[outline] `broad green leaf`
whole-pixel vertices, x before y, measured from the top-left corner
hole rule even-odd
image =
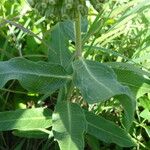
[[[60,23],[61,24],[60,29],[61,27],[61,31],[63,31],[64,36],[67,37],[68,41],[69,40],[75,41],[75,32],[74,25],[74,21],[68,20],[65,21]],[[81,31],[83,32],[87,32],[88,25],[88,21],[86,17],[83,17],[81,21]]]
[[[17,79],[23,87],[32,92],[46,93],[52,91],[53,91],[63,86],[70,77],[60,65],[53,64],[44,62],[34,62],[27,60],[23,58],[15,58],[8,61],[4,61],[0,62],[0,88],[1,88],[5,85],[7,81],[14,79]]]
[[[75,34],[74,30],[75,32],[74,26],[74,22],[70,20],[69,20],[59,23],[61,25],[59,27],[61,28],[61,32],[63,32],[63,34],[66,38],[67,36],[68,41],[69,40],[75,41]]]
[[[87,122],[87,133],[93,136],[94,136],[100,140],[101,140],[107,143],[115,143],[120,146],[123,147],[128,147],[135,146],[135,144],[132,140],[131,138],[126,131],[119,127],[117,125],[110,121],[103,118],[104,117],[97,116],[90,112],[86,111],[85,110],[85,114]]]
[[[68,66],[68,64],[70,61],[71,57],[71,53],[69,51],[68,46],[69,48],[69,44],[68,40],[69,41],[66,37],[63,31],[61,25],[62,27],[64,23],[62,21],[62,23],[60,22],[55,25],[51,31],[50,35],[51,37],[50,36],[50,41],[48,41],[49,43],[50,48],[49,53],[49,61],[54,63],[59,64],[64,67]]]
[[[68,102],[59,102],[56,106],[55,110],[52,116],[52,122],[54,138],[58,141],[59,145],[61,150],[83,150],[84,148],[84,139],[83,135],[85,130],[86,130],[86,123],[84,113],[80,107],[77,104]]]
[[[146,93],[150,93],[150,79],[147,78],[150,77],[150,73],[143,70],[132,64],[124,63],[120,63],[114,62],[112,63],[107,63],[115,72],[117,74],[117,78],[120,83],[129,87],[132,91],[132,92],[136,98],[138,98],[145,94]]]
[[[76,61],[73,63],[74,75],[73,79],[76,87],[79,88],[85,100],[89,103],[94,103],[102,101],[107,100],[115,95],[126,94],[128,90],[127,87],[122,86],[117,80],[116,76],[112,69],[109,67],[101,63],[87,60],[81,60],[83,59]]]
[[[73,81],[74,81],[76,87],[80,89],[81,93],[86,101],[91,104],[93,103],[100,102],[106,100],[107,100],[112,97],[118,95],[118,97],[124,108],[126,121],[125,125],[128,130],[133,120],[133,118],[135,107],[135,102],[132,96],[132,95],[127,87],[123,86],[118,82],[115,74],[113,70],[109,67],[104,64],[97,62],[86,60],[81,60],[83,59],[76,61],[75,61],[73,65],[74,73]]]
[[[0,131],[6,131],[15,129],[22,130],[33,130],[39,128],[47,128],[51,126],[52,124],[51,116],[52,114],[51,110],[42,108],[36,108],[32,109],[22,109],[14,111],[10,111],[0,112]]]

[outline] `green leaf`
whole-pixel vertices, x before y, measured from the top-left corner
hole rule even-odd
[[[99,102],[105,100],[107,100],[115,95],[126,94],[128,90],[128,88],[123,86],[118,82],[115,74],[111,68],[101,63],[87,60],[81,60],[75,61],[74,64],[73,63],[74,75],[73,79],[76,87],[80,89],[83,96],[85,100],[89,103],[94,103]]]
[[[88,134],[87,136],[86,134],[86,139],[88,144],[91,149],[92,150],[99,150],[100,146],[100,144],[99,140],[95,137]]]
[[[51,110],[42,108],[36,108],[32,109],[22,109],[14,111],[10,111],[0,112],[0,131],[6,131],[15,129],[22,130],[33,130],[39,128],[47,128],[51,126],[52,124],[51,117],[52,113]]]
[[[56,108],[52,116],[53,132],[55,138],[58,142],[61,150],[83,150],[84,148],[84,139],[83,135],[86,127],[86,123],[84,114],[82,110],[77,104],[68,102],[59,102],[56,106]]]
[[[143,107],[144,109],[148,109],[150,112],[150,100],[147,95],[143,95],[145,96],[139,98],[139,105]]]
[[[117,78],[120,83],[129,87],[130,87],[131,90],[135,97],[138,98],[145,94],[146,93],[150,93],[150,79],[147,78],[150,77],[150,73],[143,70],[138,67],[133,65],[133,64],[117,62],[112,62],[114,63],[107,63],[115,72],[117,74]]]
[[[124,58],[126,60],[131,60],[129,58],[118,52],[111,49],[106,48],[98,46],[93,46],[89,45],[91,46],[87,45],[84,45],[84,49],[86,49],[86,53],[88,54],[86,54],[87,56],[90,51],[92,52],[95,51],[96,52],[97,51],[101,51],[110,55],[111,54],[118,57]]]
[[[123,86],[118,82],[115,74],[113,70],[109,67],[104,64],[97,62],[86,60],[77,60],[79,61],[75,61],[73,65],[74,73],[73,81],[74,81],[76,87],[80,89],[81,93],[86,101],[91,104],[92,103],[94,103],[102,101],[107,100],[112,97],[117,95],[124,108],[125,112],[125,126],[128,130],[129,129],[132,123],[134,114],[135,106],[135,102],[132,96],[132,95],[127,87]]]
[[[50,36],[50,41],[48,41],[50,46],[49,54],[48,58],[49,56],[49,61],[53,63],[59,64],[64,67],[68,66],[68,62],[69,64],[71,59],[71,54],[68,48],[69,46],[69,42],[67,41],[69,41],[66,37],[63,31],[61,25],[62,27],[64,23],[62,22],[58,23],[53,27],[53,28],[50,35],[51,37]]]
[[[70,20],[68,20],[60,23],[61,25],[60,24],[61,31],[62,31],[64,36],[67,37],[68,41],[69,40],[75,41],[75,34],[74,30],[75,32],[74,26],[74,22]]]
[[[48,139],[49,138],[49,134],[44,132],[40,130],[14,130],[13,133],[13,135],[20,137],[30,138],[39,139],[45,138]]]
[[[34,131],[30,130],[32,131],[28,130],[27,131],[25,130],[15,130],[14,132],[13,130],[13,135],[20,137],[31,138],[40,139],[44,138],[48,138],[48,134],[45,133],[40,131],[32,130]]]
[[[74,21],[68,20],[65,21],[60,23],[61,24],[60,29],[61,27],[61,31],[63,31],[64,36],[67,37],[68,40],[75,41],[75,34],[74,30],[75,32],[74,25]],[[81,31],[83,32],[87,32],[88,26],[88,21],[86,17],[82,17],[81,24]]]
[[[143,110],[140,114],[141,117],[148,120],[149,122],[150,120],[150,111],[148,109],[144,109],[146,110]]]
[[[94,115],[94,114],[87,111],[85,111],[85,114],[88,126],[87,129],[87,133],[93,136],[94,136],[100,140],[101,140],[108,143],[114,143],[122,147],[128,147],[135,146],[135,144],[132,140],[131,138],[126,131],[119,127],[117,125],[110,121],[105,119],[102,117]]]
[[[136,3],[142,1],[140,0],[134,0],[130,1],[128,3],[124,3],[124,4],[118,7],[117,7],[111,12],[110,17],[111,18],[113,18],[122,13],[126,11],[127,10],[131,10],[129,8],[135,5],[136,4],[138,4]]]
[[[63,86],[70,77],[63,68],[59,65],[43,62],[34,62],[27,60],[23,58],[15,58],[8,61],[6,61],[0,62],[0,71],[1,69],[0,76],[0,88],[1,88],[5,85],[7,81],[14,79],[17,79],[23,87],[32,92],[46,93],[52,91],[53,91]]]
[[[144,128],[149,138],[150,138],[150,127],[148,126],[144,126]]]
[[[129,97],[125,95],[117,95],[116,97],[120,102],[122,105],[124,109],[124,113],[123,115],[122,122],[127,131],[129,131],[130,128],[132,124],[132,122],[134,118],[134,111],[135,113],[136,104],[135,100],[131,97]]]

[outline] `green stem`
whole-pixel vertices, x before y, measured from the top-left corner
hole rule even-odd
[[[81,32],[81,15],[79,11],[78,13],[77,17],[78,16],[75,21],[75,39],[76,53],[76,57],[77,59],[82,57],[82,47]]]

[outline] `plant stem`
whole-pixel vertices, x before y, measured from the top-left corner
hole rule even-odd
[[[78,12],[77,17],[75,21],[75,39],[76,53],[76,57],[77,59],[82,57],[82,47],[81,32],[81,15],[79,11]]]

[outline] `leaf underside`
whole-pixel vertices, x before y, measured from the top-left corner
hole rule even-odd
[[[91,104],[99,102],[110,99],[112,97],[117,95],[124,108],[125,112],[125,116],[126,120],[125,126],[129,129],[130,125],[132,124],[135,107],[135,102],[129,89],[129,88],[122,85],[117,81],[117,77],[113,70],[111,68],[104,64],[97,62],[86,60],[80,59],[82,60],[78,60],[73,63],[74,74],[73,79],[75,86],[80,89],[81,93],[83,97],[87,102]]]
[[[33,62],[23,58],[13,58],[12,60],[0,62],[0,88],[1,88],[10,80],[15,79],[19,80],[20,84],[26,89],[32,92],[46,93],[52,91],[53,91],[63,86],[70,77],[63,68],[59,65],[43,62]]]
[[[84,114],[81,108],[76,104],[75,104],[68,102],[59,102],[56,106],[56,108],[52,116],[53,132],[55,138],[58,142],[61,149],[62,150],[83,150],[84,148],[84,139],[83,135],[86,127],[86,123]]]
[[[103,118],[99,116],[97,116],[90,112],[86,111],[85,110],[85,114],[88,126],[87,129],[87,133],[88,133],[94,136],[100,140],[101,140],[108,143],[115,143],[120,146],[123,147],[128,147],[135,146],[135,144],[125,130],[122,129],[112,122]]]
[[[112,67],[112,68],[115,72],[117,75],[117,77],[118,81],[124,85],[129,86],[132,91],[132,92],[136,98],[138,98],[142,96],[146,93],[149,93],[150,91],[150,79],[148,79],[149,76],[150,78],[150,73],[143,70],[137,67],[132,64],[126,63],[120,63],[114,62],[112,63],[107,63],[108,65]],[[147,76],[147,79],[146,77]]]
[[[14,111],[9,111],[1,112],[0,115],[0,131],[6,131],[15,129],[22,130],[33,130],[39,128],[47,128],[51,126],[52,124],[51,115],[52,117],[52,111],[48,109],[40,108],[36,108],[32,109],[22,109]]]
[[[101,63],[87,60],[82,60],[82,59],[78,61],[75,61],[73,65],[74,71],[74,82],[76,86],[80,89],[83,96],[88,103],[94,103],[102,101],[107,100],[115,95],[126,94],[128,89],[120,84],[117,80],[117,78],[115,74],[111,68]]]
[[[67,41],[69,41],[66,37],[64,33],[62,28],[68,25],[63,22],[59,22],[61,23],[57,23],[53,28],[50,33],[50,37],[51,36],[48,42],[49,46],[50,44],[49,56],[48,54],[49,62],[50,62],[58,64],[64,67],[64,68],[67,67],[70,62],[71,56],[71,54],[68,48],[69,46],[69,42]]]

